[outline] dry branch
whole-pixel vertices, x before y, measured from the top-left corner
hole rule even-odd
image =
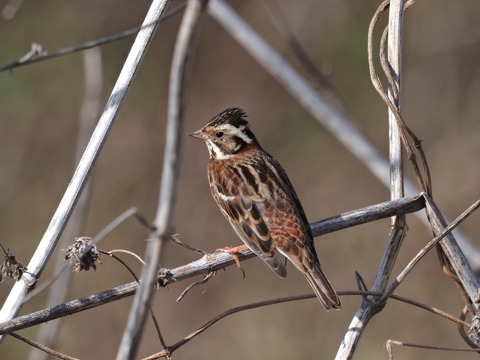
[[[176,15],[183,10],[187,3],[183,3],[167,13],[157,20],[151,23],[145,24],[111,36],[108,36],[81,44],[58,50],[57,51],[47,52],[41,48],[41,51],[30,51],[28,55],[32,53],[35,56],[24,56],[20,59],[12,62],[6,65],[0,66],[0,72],[11,70],[15,68],[36,63],[41,61],[48,60],[82,51],[110,43],[119,40],[132,36],[138,33],[143,29],[156,26],[160,23]],[[31,48],[41,47],[41,45],[34,43]]]
[[[0,335],[14,331],[82,311],[133,295],[137,288],[137,282],[132,282],[102,292],[77,299],[70,302],[22,316],[0,324]],[[415,212],[424,207],[423,196],[419,196],[393,201],[389,201],[338,215],[310,224],[315,237],[368,222],[389,217],[393,214],[403,214]],[[235,264],[233,256],[223,252],[218,252],[204,255],[201,259],[173,269],[162,269],[158,278],[159,283],[165,285],[186,280],[195,276],[208,274]],[[256,256],[250,250],[246,249],[239,254],[242,261]]]
[[[390,296],[407,275],[413,268],[423,257],[426,253],[432,249],[438,242],[442,241],[445,237],[449,236],[454,229],[469,216],[480,207],[480,200],[478,200],[449,225],[444,227],[440,227],[435,231],[436,237],[429,242],[410,262],[405,268],[397,277],[390,287],[384,292],[383,298]],[[461,273],[466,273],[470,270],[469,266],[462,265],[463,254],[454,253],[452,258],[457,265],[456,269],[461,269]],[[476,277],[473,279],[469,279],[469,281],[473,281]],[[468,274],[464,276],[468,278]],[[426,210],[430,212],[432,210]],[[427,209],[431,206],[429,205]]]
[[[169,346],[160,352],[144,359],[156,359],[161,357],[165,357],[194,338],[219,321],[226,317],[239,312],[256,308],[266,306],[288,302],[314,298],[315,294],[304,294],[278,298],[265,300],[232,308],[222,312],[210,320],[202,326],[174,344]],[[14,320],[20,320],[14,324],[15,329],[11,328],[4,333],[9,333],[32,326],[44,321],[50,321],[59,317],[56,308],[42,310],[31,314],[26,315]],[[423,309],[451,321],[460,326],[467,327],[470,325],[457,318],[434,307],[429,306],[407,298],[396,295],[390,295],[391,298]],[[353,295],[354,296],[372,296],[381,297],[382,293],[367,291],[340,291],[337,293],[341,296]],[[69,303],[57,306],[68,305],[69,309],[75,312],[81,311],[83,309],[73,306]],[[89,303],[89,296],[84,298],[75,300],[71,303],[81,300]],[[52,314],[58,315],[52,318]]]
[[[479,309],[479,304],[477,300],[480,292],[480,282],[471,267],[464,254],[459,247],[452,233],[448,233],[440,243],[443,252],[449,261],[449,264],[452,268],[454,275],[458,277],[458,281],[466,292],[471,303],[475,310],[475,314]],[[442,214],[432,199],[426,196],[426,210],[432,226],[435,236],[439,236],[448,226]],[[478,207],[478,201],[470,208]]]
[[[79,123],[80,127],[76,147],[75,159],[74,164],[78,163],[92,133],[102,105],[100,100],[103,87],[102,55],[100,48],[93,48],[83,53],[85,81],[85,91],[80,113]],[[67,225],[60,242],[59,246],[64,249],[80,234],[84,232],[84,228],[86,221],[92,193],[91,188],[92,181],[90,179],[78,201],[78,203],[72,214],[72,219]],[[67,271],[64,276],[60,277],[53,285],[50,289],[47,304],[48,307],[61,303],[65,301],[70,287],[72,272]],[[57,337],[57,332],[61,322],[53,322],[45,324],[41,327],[37,338],[39,343],[47,347],[52,347]],[[29,356],[30,360],[41,360],[47,358],[47,353],[32,349]],[[64,267],[64,257],[62,253],[56,260],[54,273],[61,272]]]

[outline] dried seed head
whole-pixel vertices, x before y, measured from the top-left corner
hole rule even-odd
[[[5,250],[1,244],[0,245],[5,255],[4,261],[0,265],[0,284],[4,279],[5,277],[9,277],[17,281],[21,278],[23,274],[27,269],[20,263],[16,260],[15,256],[11,253],[9,249]]]
[[[95,244],[93,244],[92,239],[88,237],[80,237],[75,239],[75,242],[71,245],[65,250],[67,253],[64,259],[74,263],[74,272],[79,272],[83,270],[88,271],[91,267],[96,271],[96,262],[101,263],[98,251]]]

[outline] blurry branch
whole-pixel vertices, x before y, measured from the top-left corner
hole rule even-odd
[[[75,159],[74,165],[78,163],[87,144],[93,130],[95,126],[95,122],[101,109],[101,98],[103,78],[101,51],[97,47],[83,53],[84,63],[85,85],[85,90],[84,97],[80,112],[79,129]],[[76,208],[72,213],[72,218],[66,227],[60,243],[61,248],[67,248],[74,239],[83,232],[87,216],[91,195],[91,178],[78,201]],[[69,289],[72,272],[67,270],[64,276],[60,277],[53,285],[50,289],[46,306],[50,307],[65,301]],[[45,323],[40,329],[37,338],[39,343],[47,347],[53,347],[57,334],[60,322]],[[47,353],[32,349],[29,356],[29,360],[39,360],[47,358]],[[60,271],[64,266],[64,257],[61,253],[57,258],[54,273]]]
[[[138,284],[139,280],[135,272],[131,269],[129,265],[116,255],[114,253],[116,252],[125,253],[130,255],[134,257],[138,260],[144,265],[145,265],[144,261],[134,253],[126,250],[111,250],[107,252],[105,251],[99,251],[102,253],[108,255],[117,261],[123,266],[124,266],[127,270],[132,276]],[[158,336],[164,348],[165,344],[163,338],[157,319],[153,310],[149,305],[148,307],[148,311],[153,322]]]
[[[7,322],[0,324],[0,335],[55,319],[124,298],[133,295],[137,288],[137,282],[132,282],[95,294],[91,295],[43,310],[16,318]],[[420,195],[415,197],[381,203],[328,218],[310,224],[315,237],[368,222],[389,217],[394,213],[403,214],[421,210],[424,206],[424,198]],[[235,264],[234,256],[226,253],[218,252],[204,255],[201,259],[173,269],[161,269],[157,279],[160,285],[164,286],[189,279],[195,276],[208,274]],[[248,248],[239,253],[240,260],[245,260],[256,256]],[[28,322],[27,326],[23,325]]]
[[[195,40],[200,24],[201,16],[206,8],[207,0],[189,0],[184,14],[175,45],[170,76],[168,112],[164,161],[157,212],[154,222],[155,230],[152,235],[152,239],[148,245],[145,259],[146,263],[141,276],[140,286],[135,296],[117,355],[118,360],[122,359],[127,360],[135,357],[140,341],[153,291],[164,246],[170,237],[178,185],[181,133],[184,109],[185,88],[187,77],[188,66],[190,62]],[[161,338],[162,345],[165,349],[165,344]]]
[[[211,0],[209,4],[209,14],[236,40],[274,77],[313,115],[315,119],[321,123],[368,169],[386,186],[390,186],[389,163],[385,158],[357,128],[345,114],[332,105],[330,101],[320,94],[284,59],[242,19],[238,16],[232,8],[222,0]],[[480,252],[478,247],[461,232],[457,230],[455,234],[469,261],[476,269],[480,269]],[[421,192],[410,180],[404,178],[404,187],[407,195],[417,194]],[[423,213],[417,213],[418,218],[430,229],[430,224]]]
[[[141,26],[136,27],[114,35],[105,37],[70,47],[51,52],[47,52],[43,50],[34,52],[30,51],[27,55],[32,54],[31,56],[25,56],[18,60],[14,61],[9,64],[0,67],[0,72],[13,69],[22,66],[58,57],[72,54],[76,52],[85,50],[129,37],[136,34],[144,29],[155,28],[160,23],[176,15],[184,9],[187,3],[182,3],[172,10],[165,14],[160,18],[149,23],[145,23]],[[39,44],[33,42],[32,47],[38,48]]]
[[[329,97],[329,101],[334,101],[336,106],[341,106],[341,102],[339,101],[338,96],[327,76],[319,69],[317,67],[291,29],[286,18],[274,0],[264,0],[262,1],[278,30],[287,42],[294,53],[312,80],[313,85],[326,96]]]
[[[20,310],[24,297],[30,288],[34,285],[52,253],[60,236],[83,189],[109,133],[115,119],[139,67],[153,35],[156,26],[150,26],[140,30],[129,53],[102,115],[96,127],[73,176],[53,217],[30,262],[27,267],[28,273],[24,273],[22,279],[16,282],[6,300],[0,312],[0,323],[12,319]],[[167,0],[157,0],[152,5],[150,10],[143,24],[149,24],[159,19]]]
[[[22,5],[23,4],[23,0],[9,0],[8,2],[3,8],[1,12],[2,17],[6,20],[10,20],[14,18],[16,14]]]

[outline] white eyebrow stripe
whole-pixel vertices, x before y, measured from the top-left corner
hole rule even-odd
[[[225,130],[228,134],[239,137],[240,138],[249,145],[252,141],[252,139],[246,135],[243,131],[245,128],[245,126],[238,128],[230,124],[225,124],[221,126],[220,125],[219,130]]]

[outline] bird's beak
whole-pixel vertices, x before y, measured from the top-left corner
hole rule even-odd
[[[198,130],[189,134],[188,135],[201,140],[206,140],[207,138],[204,132],[203,132],[202,129]]]

